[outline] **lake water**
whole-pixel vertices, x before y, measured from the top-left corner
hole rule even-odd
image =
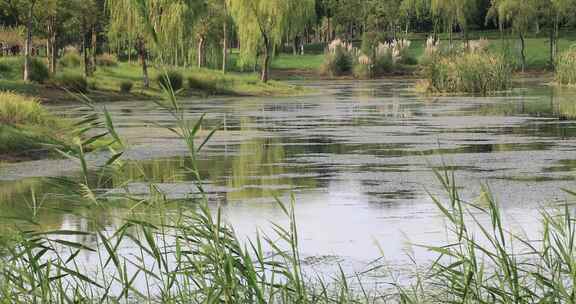
[[[185,100],[183,106],[191,118],[207,113],[206,135],[211,126],[223,125],[201,155],[200,165],[212,207],[221,206],[227,221],[244,237],[251,237],[258,227],[268,232],[271,222],[286,223],[286,218],[274,201],[274,194],[287,201],[294,195],[303,255],[311,266],[329,270],[338,262],[355,271],[361,271],[367,262],[384,255],[387,262],[400,267],[411,263],[410,255],[423,262],[434,256],[414,244],[442,244],[446,239],[445,222],[428,193],[443,195],[432,169],[454,169],[463,196],[473,202],[479,197],[481,184],[487,184],[501,205],[508,227],[533,236],[538,230],[538,212],[540,207],[564,202],[570,197],[560,189],[575,189],[576,155],[576,101],[572,90],[559,91],[545,85],[542,79],[529,79],[518,82],[519,89],[489,97],[461,96],[424,97],[411,92],[414,80],[399,80],[347,81],[304,83],[317,91],[308,96],[273,98],[234,97]],[[62,198],[48,178],[58,176],[74,176],[80,167],[71,161],[57,160],[42,160],[0,166],[0,213],[11,217],[36,215],[42,229],[77,229],[91,231],[104,227],[112,231],[130,211],[124,206],[111,206],[102,212]],[[187,162],[185,146],[173,134],[157,125],[170,126],[174,121],[151,101],[138,102],[131,101],[104,104],[112,114],[120,133],[131,146],[125,157],[135,164],[132,173],[128,167],[126,174],[135,176],[128,187],[133,193],[148,193],[147,182],[153,182],[175,199],[188,197],[194,190],[191,176],[182,171]],[[77,105],[52,106],[52,111],[72,113]],[[31,199],[31,188],[40,197],[35,206]],[[103,157],[92,154],[91,158],[96,164]],[[137,165],[142,167],[147,179],[136,170]],[[174,212],[193,206],[179,205]],[[5,218],[1,225],[15,224]],[[88,213],[97,223],[85,220]],[[78,241],[90,243],[93,239],[85,238]]]

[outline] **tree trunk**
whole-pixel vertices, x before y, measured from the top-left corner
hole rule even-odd
[[[31,58],[32,36],[33,16],[33,12],[36,1],[32,1],[30,4],[27,25],[27,31],[25,48],[24,73],[23,77],[24,81],[29,81],[30,79],[30,64]]]
[[[47,54],[50,74],[54,75],[56,71],[56,58],[57,54],[56,45],[56,21],[53,15],[48,22],[48,29],[47,50]]]
[[[204,45],[205,47],[205,39],[204,37],[200,37],[198,42],[197,51],[197,64],[198,68],[202,68],[204,66],[205,62]]]
[[[97,67],[96,63],[97,49],[97,32],[96,25],[93,25],[91,31],[91,71],[92,73],[96,71]]]
[[[139,54],[140,60],[142,66],[143,74],[143,82],[144,88],[148,89],[150,87],[150,83],[148,74],[147,61],[147,53],[145,43],[143,38],[139,36],[137,43],[137,49]]]
[[[526,63],[525,46],[525,41],[524,37],[522,33],[520,33],[519,36],[521,43],[521,64],[522,72],[525,72]]]
[[[84,33],[82,41],[83,60],[84,62],[84,71],[85,77],[89,77],[91,76],[90,57],[88,53],[88,46],[87,37],[86,33]]]
[[[550,66],[554,69],[555,69],[557,52],[558,30],[559,25],[558,17],[556,16],[553,23],[552,27],[550,29],[550,38],[549,36],[550,42]]]
[[[264,52],[263,63],[261,73],[261,81],[266,84],[269,79],[269,69],[271,52],[270,48],[271,48],[269,40],[267,36],[264,36]]]
[[[222,69],[223,73],[227,73],[228,50],[228,35],[227,22],[228,21],[224,20],[223,25],[223,43],[222,41],[223,47],[222,67]]]

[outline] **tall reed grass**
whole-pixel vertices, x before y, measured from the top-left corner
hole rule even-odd
[[[423,74],[424,78],[423,82],[419,84],[419,90],[431,93],[467,93],[488,94],[511,88],[512,66],[507,63],[505,59],[501,56],[485,52],[456,52],[442,53],[438,52],[428,59],[423,68]]]
[[[555,79],[558,84],[565,85],[576,85],[576,48],[573,47],[559,55],[555,67]]]
[[[555,208],[541,209],[541,233],[534,240],[521,233],[512,231],[503,218],[500,207],[487,186],[483,187],[481,202],[473,203],[461,199],[454,175],[447,172],[436,174],[448,195],[447,201],[431,196],[446,220],[449,234],[449,239],[445,245],[425,247],[439,255],[425,275],[409,292],[403,291],[401,296],[403,303],[573,303],[576,293],[576,279],[574,266],[576,261],[576,224],[571,206],[567,204]],[[569,195],[576,196],[575,192],[567,191]]]

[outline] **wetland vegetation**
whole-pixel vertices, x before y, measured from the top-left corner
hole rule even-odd
[[[0,303],[572,303],[575,297],[576,222],[573,213],[576,145],[575,54],[572,44],[576,1],[461,0],[0,0],[0,161]]]

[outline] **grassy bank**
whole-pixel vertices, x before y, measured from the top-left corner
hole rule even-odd
[[[37,99],[22,96],[14,93],[6,92],[0,92],[0,159],[11,160],[35,158],[45,156],[51,153],[55,147],[66,151],[73,143],[76,136],[70,131],[72,124],[64,119],[59,118],[51,114],[41,106]]]
[[[276,81],[271,81],[265,84],[260,82],[257,75],[252,73],[239,73],[235,72],[223,73],[215,70],[191,68],[174,68],[177,72],[181,74],[184,81],[181,94],[193,96],[220,95],[261,96],[280,95],[292,95],[304,92],[301,88]],[[153,67],[149,67],[150,83],[150,88],[144,88],[141,65],[124,62],[118,62],[113,65],[98,67],[94,75],[85,79],[87,95],[95,101],[125,100],[129,99],[156,98],[162,94],[157,80],[163,72]],[[60,101],[73,99],[72,97],[60,88],[67,86],[68,82],[66,78],[82,78],[83,67],[69,63],[60,65],[56,75],[52,76],[41,84],[34,82],[27,83],[21,80],[22,76],[22,59],[15,57],[0,58],[0,91],[12,91],[22,94],[39,97],[43,101]],[[123,84],[127,87],[129,83],[130,89],[126,90],[122,88]]]

